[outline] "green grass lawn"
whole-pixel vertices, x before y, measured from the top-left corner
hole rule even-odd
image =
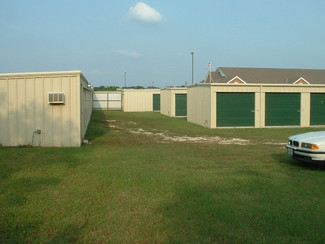
[[[189,123],[183,118],[170,118],[157,113],[125,113],[118,111],[93,111],[92,118],[86,137],[91,143],[80,148],[0,148],[0,243],[206,243],[325,243],[325,172],[320,165],[309,165],[294,161],[288,158],[284,145],[289,135],[319,129],[295,128],[243,129],[208,129]],[[243,143],[237,143],[233,138],[243,139]]]

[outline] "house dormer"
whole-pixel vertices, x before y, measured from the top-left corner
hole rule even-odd
[[[305,85],[309,85],[310,84],[307,80],[302,77],[300,77],[300,78],[296,80],[293,84],[298,84],[296,85],[300,84]]]
[[[246,84],[246,82],[244,80],[237,76],[234,77],[234,78],[227,82],[227,84]]]

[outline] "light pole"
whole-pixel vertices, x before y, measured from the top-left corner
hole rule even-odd
[[[193,76],[194,72],[194,52],[189,53],[192,55],[192,86],[193,84],[193,78],[194,74]]]

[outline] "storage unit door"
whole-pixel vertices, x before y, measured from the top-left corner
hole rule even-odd
[[[218,92],[217,95],[217,127],[236,126],[255,126],[255,93],[248,93],[222,92]]]
[[[160,111],[160,94],[153,94],[153,111]]]
[[[301,97],[300,93],[265,93],[265,126],[283,126],[300,125],[300,105]]]
[[[311,97],[310,114],[310,125],[325,125],[325,93],[311,93]]]
[[[187,116],[187,94],[175,94],[175,116]]]

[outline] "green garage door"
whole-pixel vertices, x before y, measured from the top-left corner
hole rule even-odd
[[[296,125],[300,125],[300,93],[266,93],[265,102],[265,126],[283,126]]]
[[[310,115],[310,125],[325,125],[325,94],[323,93],[312,93],[311,96]]]
[[[175,116],[187,116],[187,94],[175,94]]]
[[[255,126],[255,93],[234,93],[230,92],[225,93],[221,92],[217,94],[217,127],[232,126]]]
[[[153,111],[160,111],[160,94],[153,94]]]

